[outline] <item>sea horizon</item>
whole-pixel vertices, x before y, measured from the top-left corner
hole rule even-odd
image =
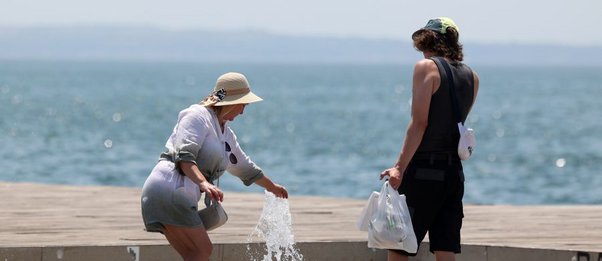
[[[372,191],[380,189],[379,172],[393,164],[402,144],[409,116],[411,89],[411,65],[393,64],[291,64],[162,62],[18,61],[0,60],[0,110],[3,116],[0,121],[2,169],[0,180],[7,182],[28,182],[79,185],[103,185],[140,187],[156,162],[179,111],[197,102],[207,94],[220,74],[229,71],[238,71],[246,74],[254,91],[264,98],[263,102],[251,105],[240,118],[230,124],[247,154],[274,180],[286,186],[291,194],[366,199]],[[601,118],[602,108],[596,98],[601,91],[596,85],[602,80],[599,66],[550,66],[545,67],[474,65],[481,79],[481,88],[477,102],[467,121],[477,132],[477,147],[474,158],[464,163],[466,178],[465,204],[602,204],[601,184],[602,142],[596,131],[602,124],[591,119]],[[224,191],[262,192],[258,186],[246,187],[237,179],[226,174],[220,183]]]

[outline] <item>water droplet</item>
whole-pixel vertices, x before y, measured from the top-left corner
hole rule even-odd
[[[56,110],[52,108],[47,108],[46,111],[46,115],[51,117],[52,116],[56,116]]]
[[[186,76],[185,83],[187,85],[192,86],[196,84],[196,79],[194,77],[190,76],[188,76],[187,78]]]
[[[505,132],[504,129],[500,129],[502,128],[496,130],[496,136],[500,138],[504,136]]]
[[[286,128],[287,132],[292,133],[295,131],[295,125],[292,123],[290,123],[286,125]]]
[[[107,138],[104,142],[104,144],[105,148],[109,149],[112,148],[113,144],[112,140],[108,139]]]
[[[96,119],[101,119],[106,115],[103,115],[103,113],[101,109],[97,108],[95,108],[94,111],[94,115]]]
[[[404,92],[405,88],[405,86],[403,85],[396,85],[394,88],[394,92],[398,94],[400,94]]]
[[[117,112],[119,113],[114,113],[112,117],[112,120],[115,122],[120,122],[122,119],[122,113]]]
[[[566,165],[566,160],[564,158],[561,158],[557,159],[555,163],[557,167],[562,168]]]
[[[23,102],[23,100],[21,96],[20,95],[16,95],[12,97],[12,103],[15,105],[17,105]]]
[[[498,118],[499,120],[502,116],[502,112],[500,111],[495,111],[494,113],[493,111],[492,117],[497,120]]]
[[[84,102],[83,98],[79,96],[75,96],[77,97],[74,97],[74,102],[78,104],[83,104]]]

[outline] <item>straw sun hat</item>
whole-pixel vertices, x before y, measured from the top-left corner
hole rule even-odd
[[[212,93],[201,101],[201,105],[208,106],[221,106],[239,104],[245,104],[262,101],[260,97],[251,92],[249,83],[244,75],[236,72],[230,72],[220,76],[217,81]]]

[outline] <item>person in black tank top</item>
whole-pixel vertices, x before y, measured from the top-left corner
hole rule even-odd
[[[451,99],[448,84],[449,79],[443,68],[439,68],[436,62],[430,58],[441,57],[450,65],[463,121],[468,115],[476,98],[479,85],[479,79],[476,73],[462,62],[463,58],[462,47],[459,41],[459,29],[451,19],[444,17],[429,20],[426,26],[415,32],[412,36],[415,48],[426,57],[416,63],[413,71],[411,120],[408,125],[405,138],[398,160],[393,167],[385,170],[381,173],[380,178],[388,177],[391,185],[404,195],[411,213],[413,226],[419,245],[428,231],[429,235],[430,251],[434,253],[437,261],[446,261],[455,260],[455,254],[460,252],[460,231],[463,215],[464,173],[457,152],[459,137],[458,129],[453,115]],[[389,250],[387,260],[408,260],[408,256],[415,256],[416,254],[398,250]]]

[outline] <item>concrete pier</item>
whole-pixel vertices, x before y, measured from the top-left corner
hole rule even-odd
[[[54,260],[136,260],[140,261],[169,260],[181,260],[161,234],[144,232],[140,212],[140,189],[136,188],[93,186],[72,186],[0,182],[0,261],[21,260],[47,261]],[[467,205],[465,209],[465,216],[462,234],[463,252],[457,260],[602,260],[602,206],[594,205],[548,206],[499,206]],[[366,201],[362,200],[338,198],[299,196],[292,195],[289,200],[296,243],[305,260],[386,260],[386,251],[368,249],[366,245],[367,233],[355,230],[355,221]],[[262,253],[262,244],[247,242],[260,216],[264,198],[263,194],[246,194],[225,191],[224,207],[229,215],[229,222],[222,227],[209,233],[215,248],[211,260],[250,260],[249,253]],[[428,239],[422,246],[418,256],[411,260],[434,260],[433,256],[428,253]]]

